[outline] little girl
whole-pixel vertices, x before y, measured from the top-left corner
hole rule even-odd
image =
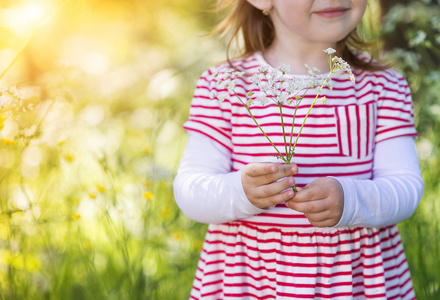
[[[210,223],[196,273],[190,299],[411,299],[415,298],[402,244],[396,224],[408,218],[415,210],[424,192],[414,141],[415,132],[411,97],[407,82],[399,73],[368,58],[369,45],[358,36],[357,29],[366,9],[368,0],[234,0],[228,2],[235,7],[220,25],[219,31],[232,32],[232,38],[243,33],[244,51],[241,57],[208,69],[198,81],[192,102],[189,120],[183,125],[188,134],[188,142],[174,184],[176,202],[188,217],[199,222]],[[233,93],[221,102],[210,94],[218,89],[215,74],[227,72],[231,67],[245,73],[236,84],[243,94],[255,89],[249,79],[263,63],[275,67],[284,64],[291,66],[292,74],[307,77],[304,63],[328,72],[327,56],[322,51],[330,47],[335,48],[338,55],[351,65],[356,82],[335,75],[332,89],[324,88],[320,94],[328,99],[326,104],[316,104],[308,118],[295,149],[294,163],[285,165],[276,160],[274,150]],[[283,145],[283,138],[278,105],[250,107],[261,126],[276,145]],[[304,97],[293,121],[294,105],[285,107],[285,125],[299,127],[318,90],[311,88]]]

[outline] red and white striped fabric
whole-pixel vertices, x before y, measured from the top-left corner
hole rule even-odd
[[[315,228],[303,214],[292,210],[281,204],[261,214],[226,224],[213,224],[209,226],[191,294],[191,299],[348,299],[352,298],[399,299],[414,299],[414,294],[406,261],[397,227],[375,228]],[[316,104],[309,115],[296,148],[294,159],[299,168],[299,174],[295,176],[297,186],[303,186],[320,177],[329,176],[371,180],[374,149],[375,144],[386,139],[417,134],[414,127],[411,97],[407,83],[403,77],[392,69],[380,72],[355,71],[356,84],[340,77],[333,78],[333,89],[323,89],[321,95],[326,96],[327,104]],[[184,124],[184,129],[202,133],[230,150],[232,155],[232,171],[237,171],[250,162],[276,161],[276,152],[257,127],[244,107],[233,94],[221,103],[216,99],[210,99],[211,91],[218,88],[213,73],[229,70],[228,63],[207,70],[198,81],[191,107],[189,120]],[[257,104],[251,108],[256,119],[280,151],[284,153],[284,143],[278,106],[274,104],[263,106]],[[254,88],[249,79],[264,60],[259,53],[234,61],[234,67],[247,72],[236,85],[238,93],[244,95]],[[310,105],[316,95],[316,91],[309,91],[298,108],[294,122],[295,133],[299,129]],[[285,127],[290,129],[293,119],[293,106],[283,109]]]

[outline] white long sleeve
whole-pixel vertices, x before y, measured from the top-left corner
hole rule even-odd
[[[340,221],[335,227],[353,226],[376,227],[394,224],[404,220],[412,215],[420,200],[423,193],[423,181],[421,176],[413,137],[398,137],[378,143],[375,149],[373,172],[374,180],[360,180],[345,178],[336,178],[342,185],[344,192],[344,208],[343,215]],[[231,152],[199,133],[189,132],[187,145],[174,182],[174,193],[177,204],[186,216],[201,223],[223,223],[252,216],[267,211],[253,206],[246,197],[241,182],[241,172],[231,172]]]
[[[200,134],[192,132],[188,132],[188,140],[174,183],[174,194],[176,202],[184,214],[191,219],[201,223],[223,223],[245,218],[266,211],[266,210],[258,208],[251,204],[245,195],[241,181],[241,171],[235,172],[231,172],[231,153],[225,148],[212,141],[212,140]]]
[[[344,192],[344,208],[343,215],[339,223],[335,227],[351,226],[368,227],[380,227],[395,224],[409,218],[414,212],[423,195],[424,185],[419,166],[415,145],[414,138],[407,136],[386,140],[377,144],[375,148],[373,171],[373,180],[358,180],[346,178],[336,178],[342,185]]]

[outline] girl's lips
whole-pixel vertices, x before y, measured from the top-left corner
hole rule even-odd
[[[318,11],[314,12],[314,14],[318,15],[325,18],[334,18],[339,17],[343,15],[349,10],[348,8],[340,7],[331,7],[333,8],[328,8]]]

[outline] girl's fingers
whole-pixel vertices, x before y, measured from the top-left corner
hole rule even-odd
[[[244,170],[248,176],[253,177],[265,176],[274,174],[278,174],[280,178],[296,174],[298,171],[297,165],[293,163],[288,165],[277,164],[273,163],[253,163],[245,166]]]
[[[254,177],[264,176],[275,173],[279,170],[278,169],[277,165],[269,163],[251,163],[253,164],[249,164],[244,167],[243,171],[247,176]]]
[[[342,188],[340,185],[335,179],[331,178],[319,178],[302,188],[298,188],[298,191],[293,201],[298,202],[304,202],[323,199],[327,198],[334,193],[342,192]]]
[[[297,201],[297,197],[300,192],[297,192],[294,198],[286,203],[287,206],[292,209],[306,214],[315,213],[320,213],[328,211],[329,208],[327,199],[308,201],[299,202]]]
[[[328,196],[328,192],[324,189],[318,186],[314,187],[307,187],[306,185],[306,187],[299,190],[297,192],[294,199],[291,201],[298,203],[308,202],[316,200],[324,199]]]
[[[282,178],[294,175],[298,173],[298,169],[295,164],[287,165],[276,164],[266,163],[258,163],[254,164],[247,165],[243,171],[246,175],[256,180],[256,185],[263,185],[277,181]]]
[[[290,189],[284,192],[276,194],[272,196],[261,199],[261,201],[259,202],[263,203],[261,207],[268,207],[281,203],[285,202],[292,198],[294,196],[294,192]]]
[[[266,198],[280,193],[287,189],[290,189],[295,183],[295,181],[293,177],[289,177],[280,181],[269,184],[264,185],[257,187],[256,192],[259,196],[259,198]],[[293,198],[294,194],[292,194]]]

